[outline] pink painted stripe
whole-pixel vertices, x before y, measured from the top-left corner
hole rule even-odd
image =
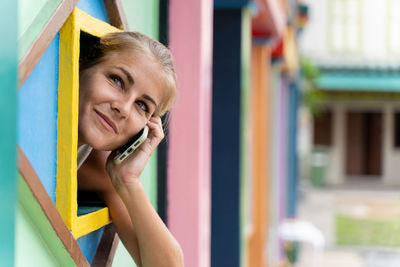
[[[211,167],[211,109],[212,93],[211,89],[212,81],[212,26],[213,0],[200,1],[196,0],[170,0],[170,46],[174,56],[178,80],[178,86],[179,96],[176,105],[172,110],[170,128],[168,174],[168,223],[171,230],[183,248],[185,260],[185,266],[210,266],[210,239]]]

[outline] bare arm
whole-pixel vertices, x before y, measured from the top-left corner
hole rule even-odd
[[[78,172],[79,182],[80,189],[95,190],[100,193],[110,210],[111,217],[116,227],[118,233],[125,246],[138,266],[183,266],[183,255],[180,246],[159,217],[146,195],[143,186],[140,181],[139,177],[149,157],[163,137],[161,125],[161,120],[153,118],[153,122],[148,124],[150,131],[149,139],[130,157],[121,164],[116,166],[111,160],[107,160],[107,172],[104,166],[109,152],[94,151]]]

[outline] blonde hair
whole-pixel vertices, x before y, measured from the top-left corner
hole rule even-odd
[[[123,51],[129,50],[135,53],[143,53],[158,62],[162,68],[166,87],[166,91],[163,99],[155,112],[158,115],[163,115],[171,107],[177,96],[176,79],[176,75],[174,67],[172,55],[169,49],[159,42],[145,35],[138,32],[114,32],[102,36],[99,41],[88,49],[80,58],[80,71],[87,69],[105,60],[113,54]]]

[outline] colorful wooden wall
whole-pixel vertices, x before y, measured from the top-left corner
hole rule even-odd
[[[60,203],[57,189],[61,158],[59,151],[60,137],[64,132],[58,123],[64,107],[64,95],[58,85],[64,74],[58,70],[65,62],[60,49],[66,43],[61,29],[75,7],[84,12],[104,28],[115,30],[123,28],[145,33],[168,44],[174,55],[178,80],[179,96],[171,115],[167,141],[152,157],[141,178],[151,201],[182,246],[186,266],[274,266],[284,258],[276,227],[287,217],[295,216],[297,175],[296,138],[296,124],[299,89],[296,79],[284,72],[288,57],[282,54],[277,63],[272,64],[271,55],[274,47],[282,38],[287,18],[280,0],[202,0],[150,0],[146,1],[132,0],[43,0],[35,1],[21,0],[18,8],[19,16],[18,33],[7,31],[10,43],[18,39],[19,47],[5,43],[0,51],[9,51],[9,69],[0,71],[0,75],[15,78],[16,61],[19,61],[19,88],[9,80],[7,93],[2,107],[8,116],[1,117],[5,124],[18,131],[5,131],[5,147],[11,156],[4,158],[3,177],[15,177],[15,142],[19,150],[18,200],[16,209],[9,205],[5,209],[2,230],[7,241],[16,243],[14,252],[9,247],[0,249],[2,253],[15,253],[16,266],[26,266],[38,256],[40,266],[86,266],[99,263],[96,250],[109,228],[103,227],[89,233],[78,234],[63,222],[64,214],[58,207]],[[3,200],[15,203],[16,187],[15,179],[1,179]],[[112,266],[135,266],[123,245],[119,243]],[[8,21],[16,20],[17,7],[8,0],[13,17],[2,16]],[[13,265],[13,257],[4,257]],[[6,235],[15,232],[15,238]],[[73,102],[73,97],[65,103]]]
[[[78,19],[84,28],[86,17],[100,20],[91,24],[97,27],[101,21],[110,22],[110,4],[102,1],[89,0],[75,1],[40,1],[39,6],[32,6],[30,2],[21,2],[20,8],[20,26],[19,38],[20,48],[19,79],[21,87],[18,92],[18,125],[19,167],[21,177],[19,181],[19,203],[17,211],[16,236],[16,265],[24,266],[38,255],[42,255],[42,266],[64,265],[69,266],[74,263],[80,266],[90,264],[94,258],[97,247],[103,232],[102,228],[96,231],[88,230],[79,234],[74,229],[74,223],[70,225],[67,218],[60,209],[59,197],[63,195],[56,194],[56,187],[62,181],[56,179],[62,172],[60,167],[65,165],[63,156],[59,157],[59,146],[70,141],[59,138],[63,136],[63,106],[68,105],[75,98],[65,98],[62,87],[62,80],[68,72],[59,72],[59,68],[63,69],[66,60],[60,46],[64,48],[63,43],[68,41],[58,33],[76,5],[84,13],[75,12]],[[77,58],[68,56],[67,60],[78,66]],[[75,84],[67,87],[69,91],[78,90]],[[36,248],[30,253],[26,253],[27,245]],[[82,229],[82,222],[76,220],[76,226]],[[105,26],[101,26],[100,30],[90,30],[104,33]],[[76,237],[72,237],[66,226],[68,225]],[[72,196],[76,195],[76,180],[74,190],[72,186]],[[72,121],[77,122],[77,115],[72,114]],[[98,224],[97,218],[87,224]],[[54,248],[50,255],[46,247]],[[74,49],[79,49],[79,45],[71,49],[75,53]],[[61,216],[66,220],[66,224],[62,221]],[[72,127],[66,124],[66,129]],[[74,133],[71,138],[77,138]],[[73,80],[68,78],[66,83]],[[59,211],[54,207],[56,203]]]

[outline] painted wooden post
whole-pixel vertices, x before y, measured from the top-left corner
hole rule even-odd
[[[185,266],[201,267],[210,265],[210,193],[211,113],[211,83],[212,51],[212,0],[203,1],[191,0],[170,0],[169,14],[170,20],[170,46],[173,52],[178,79],[179,98],[171,114],[168,162],[168,223],[169,227],[182,246],[185,257]]]
[[[280,190],[279,209],[279,216],[281,222],[286,218],[287,207],[288,179],[288,171],[289,166],[288,157],[288,126],[288,99],[289,83],[288,78],[281,74],[281,85],[279,89],[279,104],[277,117],[279,125],[278,143],[279,149],[278,165],[279,171],[278,181]]]
[[[215,1],[214,19],[213,86],[212,171],[212,229],[211,262],[212,266],[240,266],[242,259],[242,231],[243,213],[241,212],[243,192],[247,170],[247,145],[245,141],[245,135],[248,130],[245,126],[248,118],[247,109],[247,98],[249,74],[250,52],[250,24],[251,18],[247,6],[247,1]]]
[[[16,1],[5,1],[2,5],[0,12],[1,23],[0,28],[2,35],[2,42],[0,42],[0,60],[1,64],[0,73],[1,83],[0,87],[2,92],[0,108],[0,120],[2,127],[0,145],[2,152],[0,156],[0,168],[1,172],[0,179],[0,205],[1,209],[0,246],[0,251],[1,265],[6,266],[14,266],[14,248],[16,196],[16,102],[17,80],[17,9],[17,5]]]
[[[250,205],[251,225],[250,229],[252,230],[249,237],[249,243],[247,252],[248,256],[247,266],[257,267],[260,266],[266,266],[267,261],[265,255],[268,233],[269,206],[268,191],[270,176],[269,170],[270,154],[270,138],[271,138],[269,105],[270,97],[270,59],[271,49],[266,45],[253,45],[252,50],[252,68],[251,75],[252,79],[251,98],[251,107],[253,116],[252,121],[252,137],[253,141],[252,148],[252,178],[249,182],[252,189]]]
[[[257,10],[252,19],[253,51],[253,69],[254,81],[252,89],[253,99],[253,133],[255,143],[253,147],[253,168],[251,185],[253,196],[251,207],[251,232],[249,240],[248,260],[249,266],[276,266],[278,261],[278,256],[280,252],[277,231],[279,220],[284,212],[285,206],[283,202],[285,201],[287,156],[286,147],[287,123],[285,118],[287,102],[286,93],[281,82],[281,64],[272,66],[272,48],[282,37],[286,22],[286,16],[281,1],[273,0],[254,0]],[[262,145],[260,138],[264,138],[266,143]],[[259,98],[263,99],[264,103],[260,105]]]
[[[297,143],[297,139],[298,129],[297,122],[299,103],[300,99],[299,95],[300,95],[298,84],[296,82],[289,84],[289,101],[288,128],[289,137],[288,152],[288,162],[289,166],[288,173],[288,196],[287,217],[295,217],[297,214],[297,210],[296,206],[298,195],[297,188],[298,190],[298,166]]]

